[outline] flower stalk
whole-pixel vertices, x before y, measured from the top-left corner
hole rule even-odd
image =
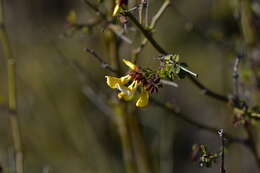
[[[4,7],[4,3],[3,0],[0,0],[0,38],[3,49],[3,52],[7,62],[7,74],[8,86],[9,114],[10,123],[13,141],[15,152],[15,172],[18,173],[23,173],[23,160],[22,143],[20,127],[17,112],[17,105],[16,84],[16,72],[15,61],[12,52],[8,36],[5,25]]]

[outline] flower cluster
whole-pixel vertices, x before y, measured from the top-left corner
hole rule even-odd
[[[158,88],[161,87],[159,75],[155,74],[148,70],[144,70],[129,61],[124,59],[123,61],[130,69],[130,70],[127,75],[124,76],[119,78],[111,76],[106,76],[108,86],[112,88],[113,89],[117,89],[121,92],[118,94],[118,98],[123,99],[126,101],[129,101],[133,99],[138,88],[139,86],[141,89],[140,95],[136,103],[137,108],[138,107],[144,107],[148,104],[149,100],[149,93],[151,93],[158,92]],[[127,86],[125,85],[130,84]]]

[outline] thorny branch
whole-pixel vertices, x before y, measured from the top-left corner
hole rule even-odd
[[[150,100],[156,105],[170,112],[178,118],[179,118],[184,121],[198,128],[206,130],[212,133],[214,133],[219,129],[217,128],[211,127],[200,123],[193,120],[189,118],[181,113],[177,111],[172,107],[169,104],[161,102],[155,99]],[[247,144],[248,143],[247,139],[238,138],[228,134],[225,134],[225,136],[230,142],[234,142],[243,144]],[[102,66],[103,68],[107,67],[111,67],[106,69],[112,72],[114,72],[114,71],[109,64],[104,61],[100,56],[99,62],[102,64],[107,64],[107,66]],[[97,58],[96,56],[93,57]]]
[[[129,18],[136,26],[142,33],[145,37],[145,38],[139,48],[135,51],[133,55],[134,55],[133,60],[137,61],[136,60],[136,58],[141,51],[143,47],[148,43],[145,42],[149,41],[156,50],[160,53],[164,55],[168,54],[166,50],[162,48],[160,44],[153,38],[151,30],[148,30],[141,25],[138,21],[130,12],[126,11],[125,10],[124,15],[129,17]],[[260,164],[259,159],[257,153],[255,141],[251,130],[248,126],[245,126],[245,130],[247,131],[248,135],[248,139],[239,139],[226,134],[224,136],[233,142],[236,142],[244,144],[250,148],[254,155],[258,164],[259,162]],[[189,78],[194,85],[198,88],[203,91],[204,94],[210,97],[225,103],[229,102],[229,98],[226,96],[217,93],[209,89],[196,79],[190,76],[189,77]],[[188,118],[177,112],[166,104],[157,102],[153,100],[157,105],[171,112],[175,115],[177,115],[183,120],[193,125],[211,132],[215,131],[218,129],[203,125]],[[84,0],[92,9],[102,16],[102,12],[95,6],[94,7],[92,3],[90,6],[88,0]],[[166,10],[162,10],[162,12],[164,11]],[[235,93],[238,91],[234,91]]]
[[[164,55],[166,55],[168,54],[166,50],[164,50],[152,36],[150,31],[146,30],[137,20],[131,13],[127,12],[125,12],[125,15],[129,17],[131,20],[142,33],[158,52]],[[196,79],[192,77],[189,77],[189,78],[193,84],[203,91],[204,94],[220,101],[227,102],[230,100],[227,97],[214,92],[206,87],[199,81]]]
[[[191,119],[180,112],[176,111],[170,104],[164,103],[155,99],[150,100],[156,105],[171,113],[178,118],[200,129],[202,129],[212,133],[216,133],[217,130],[218,132],[218,128],[216,128],[206,125],[202,124]],[[225,138],[227,138],[228,139],[230,143],[240,143],[245,145],[248,142],[247,139],[244,139],[232,136],[232,135],[225,133]]]

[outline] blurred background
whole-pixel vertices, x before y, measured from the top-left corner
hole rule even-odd
[[[82,50],[87,47],[95,50],[105,60],[107,56],[103,35],[106,25],[101,25],[88,32],[77,31],[69,34],[66,25],[66,17],[72,9],[77,13],[77,20],[81,23],[86,23],[96,17],[95,13],[80,0],[21,0],[19,1],[6,1],[5,5],[6,19],[6,24],[12,47],[17,63],[18,111],[24,151],[25,173],[31,173],[40,172],[61,173],[115,173],[124,172],[124,167],[119,136],[115,125],[105,113],[97,107],[93,100],[106,99],[113,91],[106,85],[104,76],[110,73],[101,67],[98,61]],[[232,71],[235,53],[229,48],[230,44],[239,47],[242,39],[239,22],[237,18],[237,0],[174,0],[169,8],[158,23],[155,35],[155,39],[168,51],[180,54],[181,61],[187,62],[191,70],[199,74],[199,79],[212,90],[227,95],[232,94]],[[176,172],[181,173],[198,172],[196,173],[219,172],[219,163],[215,164],[210,168],[200,168],[199,164],[191,161],[192,144],[206,144],[212,152],[218,150],[220,145],[218,134],[213,134],[186,123],[151,103],[149,106],[138,111],[138,118],[146,147],[154,172],[171,173]],[[158,99],[172,103],[187,116],[202,123],[218,128],[224,128],[226,132],[241,137],[245,136],[242,128],[232,126],[232,109],[227,105],[207,97],[186,79],[178,82],[179,88],[166,86],[154,95]],[[227,149],[225,166],[229,173],[245,173],[254,172],[256,168],[254,159],[250,151],[240,144],[233,144]],[[12,172],[13,168],[13,146],[7,109],[1,109],[0,124],[0,163]],[[134,27],[131,22],[127,25],[130,29],[129,37],[133,40],[133,44],[122,43],[120,50],[120,58],[130,57],[132,49],[140,45],[140,34],[135,32]],[[7,105],[7,92],[6,63],[0,47],[0,99],[3,106]],[[158,67],[159,62],[153,58],[161,55],[148,43],[140,57],[139,65],[150,67]],[[150,16],[154,15],[164,0],[150,0]],[[87,86],[93,88],[94,95],[99,97],[90,96],[83,93]]]

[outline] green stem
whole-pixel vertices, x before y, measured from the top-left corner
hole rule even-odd
[[[253,23],[253,16],[252,7],[251,9],[252,4],[251,0],[240,0],[240,8],[241,18],[240,23],[241,21],[241,26],[245,43],[246,43],[248,50],[248,54],[250,57],[248,58],[251,58],[253,50],[255,47],[257,41],[256,38],[256,29]],[[248,140],[249,140],[248,146],[252,152],[257,164],[258,172],[260,172],[260,159],[258,153],[257,146],[257,142],[255,137],[253,134],[253,130],[251,125],[245,123],[244,128],[248,136]],[[257,90],[255,95],[259,94]],[[255,74],[256,79],[257,78],[257,74]]]
[[[246,44],[253,46],[256,42],[256,31],[254,26],[253,25],[252,11],[251,6],[251,0],[240,0],[241,2],[240,1],[241,22],[241,26],[245,42],[246,42]]]
[[[118,132],[121,140],[123,155],[125,167],[127,173],[136,173],[133,157],[131,142],[130,137],[127,120],[126,113],[126,104],[122,102],[117,102],[115,105],[114,109],[115,115],[115,120],[118,128]]]
[[[119,100],[118,99],[114,105],[115,120],[118,128],[118,131],[120,138],[122,146],[122,150],[124,161],[125,168],[127,173],[136,173],[136,169],[135,166],[133,153],[132,149],[130,133],[128,127],[128,121],[127,117],[126,108],[127,105],[123,102]],[[119,44],[117,40],[116,36],[112,30],[108,28],[105,32],[105,38],[107,45],[107,49],[109,60],[111,67],[117,71],[117,75],[121,74],[120,62],[119,53]],[[107,14],[106,13],[106,18],[109,19],[112,14],[115,1],[111,0],[110,7]]]
[[[128,117],[128,126],[129,124],[130,133],[132,137],[132,141],[135,157],[136,162],[137,164],[138,172],[143,173],[153,173],[152,168],[150,165],[152,164],[150,164],[148,155],[147,150],[143,136],[141,132],[140,125],[138,119],[138,113],[136,108],[134,107],[129,116]]]
[[[3,51],[4,55],[7,60],[8,87],[9,111],[9,116],[11,129],[15,152],[15,166],[16,173],[23,173],[23,160],[22,143],[21,136],[20,127],[17,114],[17,106],[16,85],[16,73],[15,60],[14,60],[9,40],[5,25],[4,7],[4,3],[3,0],[0,0],[0,38],[3,49]]]

